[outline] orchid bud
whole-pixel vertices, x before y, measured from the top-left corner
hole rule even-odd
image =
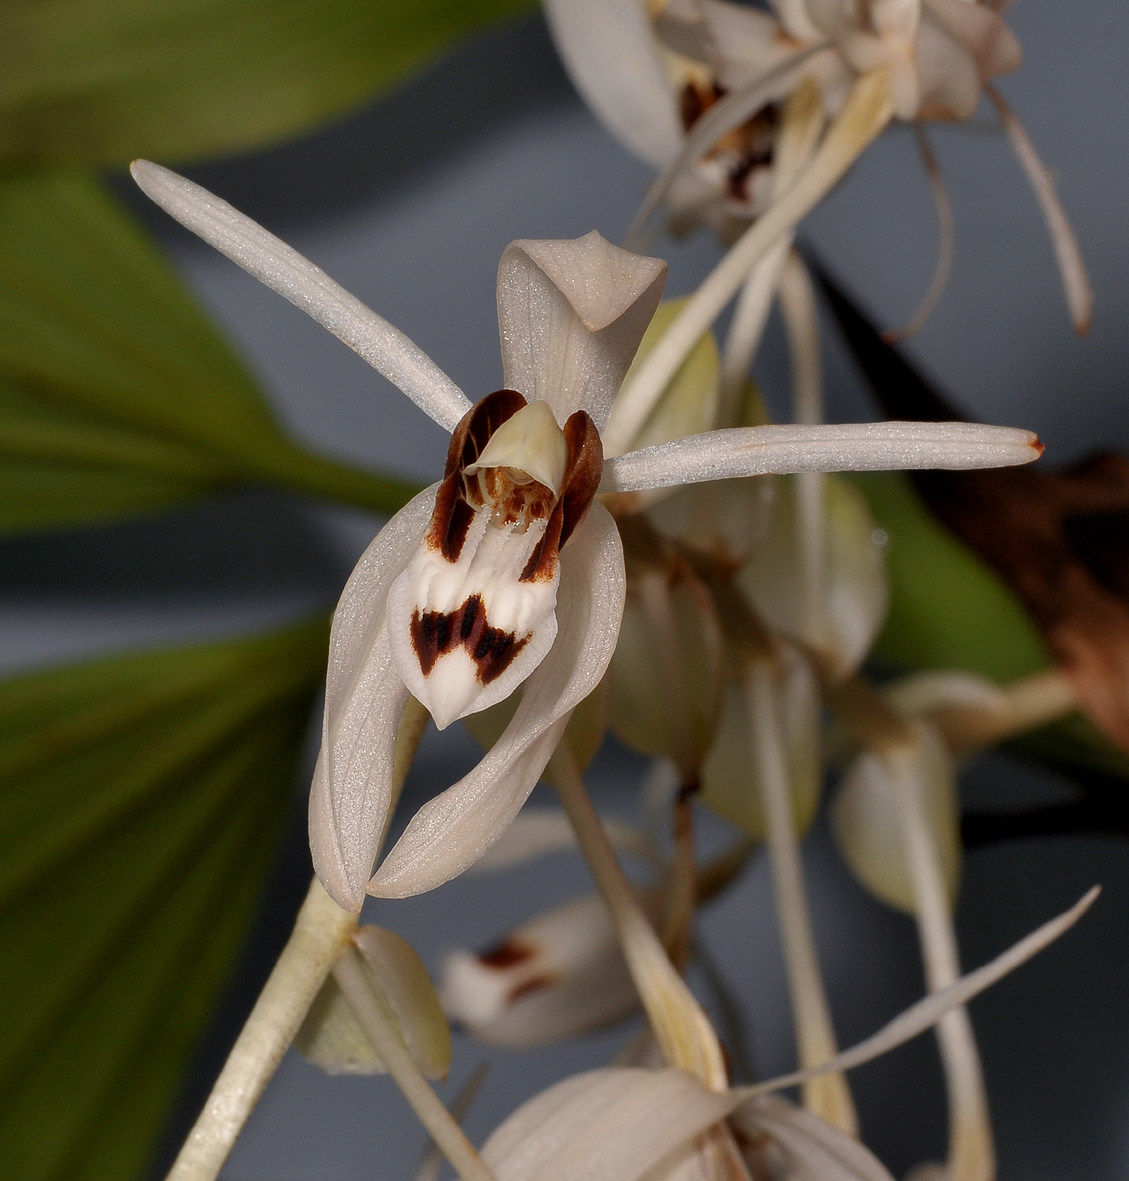
[[[687,563],[643,526],[626,531],[620,523],[624,535],[628,588],[618,643],[611,664],[611,726],[618,738],[630,747],[651,756],[668,758],[676,764],[685,784],[696,779],[702,758],[712,743],[720,705],[722,652],[721,632],[711,594]]]
[[[852,485],[833,476],[823,477],[823,540],[816,622],[805,609],[805,573],[802,569],[797,504],[797,481],[788,479],[778,480],[777,505],[772,529],[765,544],[753,554],[737,575],[737,583],[760,616],[775,630],[791,636],[817,652],[833,679],[842,679],[856,669],[871,647],[885,619],[889,596],[884,554],[886,539],[871,514],[863,497]]]
[[[894,780],[887,757],[868,750],[858,757],[849,769],[831,808],[831,825],[836,842],[851,871],[869,891],[888,904],[907,913],[916,913],[916,901],[913,880],[905,849]],[[915,788],[921,793],[925,815],[941,867],[950,901],[955,899],[959,883],[961,854],[959,820],[959,804],[951,755],[934,728],[923,722],[913,723],[917,740],[914,749],[897,751],[895,757],[910,760]]]
[[[759,842],[767,838],[768,827],[757,777],[761,761],[753,749],[747,683],[743,670],[734,661],[727,670],[720,721],[716,737],[701,769],[702,801],[715,812],[735,824]],[[802,835],[812,823],[818,806],[822,774],[819,739],[820,699],[818,682],[810,663],[794,645],[779,644],[775,657],[775,702],[779,732],[783,738],[789,774],[795,831]]]
[[[451,1061],[451,1036],[439,999],[419,955],[402,937],[378,926],[363,926],[353,936],[364,973],[375,998],[393,1024],[419,1069],[429,1078],[445,1078]],[[385,1074],[387,1069],[333,976],[329,976],[316,998],[295,1038],[295,1046],[314,1064],[331,1074]]]
[[[459,951],[449,957],[444,967],[440,989],[443,1006],[449,1016],[485,1042],[514,1047],[540,1046],[586,1033],[624,1019],[638,1007],[639,1000],[626,965],[612,920],[603,901],[594,894],[549,911],[516,928],[500,945],[480,954]]]
[[[743,479],[718,480],[682,487],[648,507],[647,518],[661,535],[677,543],[694,556],[695,561],[723,577],[730,577],[764,541],[772,525],[775,487],[775,476],[762,476]],[[738,395],[734,421],[722,421],[724,426],[762,426],[770,420],[758,387],[748,380]]]

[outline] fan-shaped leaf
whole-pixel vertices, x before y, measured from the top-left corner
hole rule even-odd
[[[99,180],[80,171],[56,168],[10,172],[0,180],[0,531],[57,526],[154,509],[233,485],[265,482],[386,511],[399,507],[411,493],[407,486],[305,453],[282,434],[250,376],[187,294],[159,252]]]
[[[526,0],[8,0],[0,9],[0,156],[11,159],[122,164],[137,156],[178,159],[240,150],[291,135],[335,116],[391,84],[466,32],[527,6]]]
[[[106,1181],[137,1176],[152,1151],[188,1058],[219,995],[260,894],[294,784],[295,765],[314,693],[323,673],[328,627],[322,620],[265,637],[133,655],[22,676],[0,685],[0,1009],[0,1174],[30,1181]]]

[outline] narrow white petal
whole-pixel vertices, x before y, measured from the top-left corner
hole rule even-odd
[[[510,824],[541,775],[574,707],[598,685],[615,649],[625,594],[622,548],[614,521],[602,505],[595,504],[561,553],[561,579],[557,600],[558,632],[554,647],[524,684],[519,707],[499,741],[467,776],[421,808],[370,882],[368,892],[381,897],[407,897],[436,887],[472,865]]]
[[[718,1093],[707,1091],[690,1073],[679,1070],[606,1069],[570,1077],[524,1104],[491,1135],[482,1151],[482,1158],[501,1181],[633,1181],[690,1139],[727,1115],[741,1101],[736,1092]]]
[[[314,264],[226,202],[178,174],[148,161],[138,160],[131,165],[132,176],[145,193],[173,217],[334,334],[395,385],[446,430],[452,430],[472,405],[465,395],[435,363],[405,335],[342,288]]]
[[[312,781],[309,812],[310,841],[315,870],[327,891],[341,907],[356,912],[360,909],[390,802],[393,756],[397,727],[408,693],[392,659],[384,620],[389,587],[415,551],[430,519],[436,491],[433,487],[418,495],[386,524],[363,555],[343,590],[332,625],[321,748]]]
[[[797,1072],[741,1089],[745,1096],[752,1097],[794,1086],[828,1071],[845,1071],[869,1061],[910,1040],[935,1024],[946,1014],[961,1006],[1031,958],[1062,935],[1082,917],[1101,892],[1096,885],[1068,910],[1035,930],[989,963],[961,978],[956,984],[927,996],[900,1014],[875,1034],[817,1067]]]
[[[502,256],[498,271],[497,300],[505,386],[533,401],[547,401],[562,426],[575,410],[586,410],[599,429],[605,423],[613,400],[658,304],[667,271],[666,262],[621,250],[593,231],[576,240],[524,240],[511,243]]]
[[[630,491],[771,473],[937,468],[966,469],[1011,466],[1031,462],[1043,452],[1034,433],[1020,429],[967,423],[881,422],[831,425],[781,425],[717,430],[624,454],[605,461],[600,492]]]
[[[1051,236],[1069,308],[1076,329],[1081,335],[1089,331],[1093,301],[1093,293],[1077,241],[1065,211],[1058,197],[1052,176],[1039,157],[1024,128],[1001,94],[993,86],[987,85],[985,92],[997,108],[1004,127],[1038,200]]]
[[[676,153],[682,138],[681,121],[659,48],[642,5],[636,0],[545,0],[544,7],[552,35],[570,78],[594,113],[621,142],[652,166],[661,167]]]

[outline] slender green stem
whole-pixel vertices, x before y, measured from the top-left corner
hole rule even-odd
[[[351,948],[337,960],[333,970],[334,977],[384,1064],[435,1142],[464,1181],[494,1181],[494,1177],[460,1127],[421,1073],[373,991],[355,948]]]
[[[959,957],[942,868],[926,815],[919,751],[916,745],[892,752],[886,758],[895,786],[898,812],[915,895],[916,913],[928,991],[938,992],[954,984],[960,978]],[[972,1027],[967,1011],[963,1006],[945,1015],[937,1025],[937,1036],[944,1069],[950,1112],[950,1131],[946,1181],[991,1181],[995,1176],[995,1155],[985,1087]]]
[[[725,1090],[727,1079],[719,1043],[709,1021],[669,959],[623,871],[591,801],[570,750],[563,742],[552,757],[552,780],[576,834],[578,842],[615,925],[628,967],[667,1062],[691,1071],[713,1090]]]
[[[314,999],[356,927],[356,916],[337,907],[315,878],[299,912],[293,932],[241,1032],[202,1111],[169,1172],[167,1181],[214,1181],[246,1121],[294,1037]]]

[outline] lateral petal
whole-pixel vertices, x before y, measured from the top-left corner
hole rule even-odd
[[[553,38],[570,78],[587,103],[612,134],[637,155],[654,167],[662,167],[676,153],[682,138],[682,126],[659,48],[642,5],[636,0],[545,0],[544,8]]]
[[[378,897],[405,897],[431,890],[471,866],[510,824],[541,775],[574,707],[599,684],[614,651],[624,602],[625,584],[622,549],[615,523],[603,506],[595,503],[561,555],[561,578],[557,600],[558,632],[553,648],[524,684],[520,705],[501,738],[466,777],[421,807],[368,885],[368,892]]]
[[[505,385],[532,401],[543,400],[551,406],[561,426],[576,410],[586,410],[600,429],[658,304],[666,274],[667,263],[620,249],[593,232],[574,240],[522,240],[511,243],[502,256],[498,271],[497,300]]]
[[[138,186],[165,211],[271,289],[284,296],[344,342],[444,428],[451,431],[471,406],[464,393],[414,342],[330,278],[322,270],[231,205],[178,174],[148,161],[136,160],[130,170]]]
[[[390,802],[393,755],[397,727],[408,693],[392,659],[385,621],[387,597],[391,584],[413,555],[431,518],[435,492],[434,486],[418,495],[386,524],[362,556],[345,587],[333,619],[322,730],[322,744],[313,776],[309,809],[310,844],[315,870],[330,896],[344,909],[359,912]]]
[[[968,423],[882,422],[834,425],[777,425],[716,430],[606,459],[600,492],[631,491],[768,473],[935,468],[960,469],[1011,466],[1035,460],[1044,450],[1034,434],[1025,430]]]

